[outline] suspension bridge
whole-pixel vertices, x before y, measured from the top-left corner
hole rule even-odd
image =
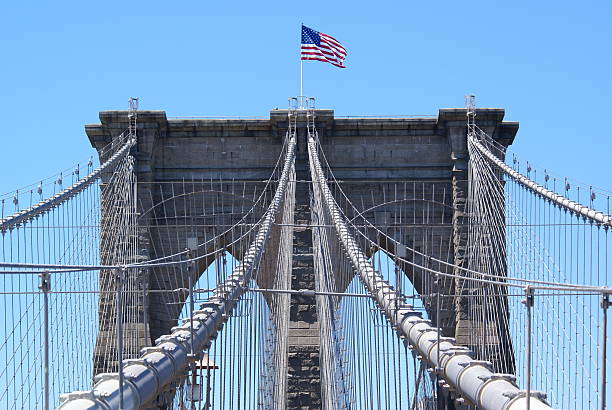
[[[442,109],[437,117],[337,118],[331,110],[316,109],[312,98],[290,98],[288,110],[272,110],[269,119],[167,119],[161,111],[138,111],[137,99],[130,99],[130,110],[101,112],[101,124],[85,126],[98,157],[0,197],[2,327],[0,331],[0,407],[10,409],[451,409],[604,409],[610,400],[607,315],[610,304],[611,193],[557,175],[505,154],[519,127],[503,120],[503,109],[477,109],[471,96],[463,109]]]

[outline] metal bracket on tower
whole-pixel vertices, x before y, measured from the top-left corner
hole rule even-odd
[[[288,139],[292,138],[296,138],[296,143],[297,141],[296,135],[297,131],[297,121],[299,105],[299,101],[298,97],[289,97],[288,118],[288,131],[286,135]]]
[[[306,111],[307,122],[308,134],[316,135],[315,120],[316,117],[315,112],[315,98],[311,97],[305,97],[306,99],[305,107]]]
[[[467,131],[468,135],[476,135],[475,128],[476,107],[475,104],[475,95],[466,95],[465,98],[465,107],[467,111],[467,123],[468,129]]]
[[[128,100],[129,105],[128,116],[128,130],[130,138],[136,138],[136,130],[137,112],[139,104],[139,99],[131,96]]]

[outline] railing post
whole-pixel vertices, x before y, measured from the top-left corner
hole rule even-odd
[[[435,291],[436,299],[436,324],[437,332],[436,355],[437,355],[435,371],[436,379],[436,388],[435,390],[437,406],[439,409],[443,407],[441,400],[440,393],[442,389],[440,383],[440,373],[442,369],[440,366],[440,339],[442,330],[440,320],[440,297],[439,278],[439,274],[435,273],[435,278],[433,282]],[[427,266],[429,269],[429,264]]]
[[[116,276],[116,338],[118,362],[119,389],[120,403],[120,410],[124,410],[124,400],[123,389],[124,385],[123,362],[123,300],[122,293],[123,283],[125,279],[125,267],[120,270],[115,270]]]
[[[142,287],[142,291],[143,311],[143,347],[149,346],[151,342],[149,327],[147,307],[148,293],[148,286],[146,278],[147,273],[148,273],[146,269],[140,269],[140,282]]]
[[[48,297],[50,290],[50,278],[49,273],[46,271],[40,274],[40,283],[39,288],[43,293],[43,388],[44,392],[43,397],[43,406],[44,410],[49,410],[50,406],[49,395],[49,316],[49,304]]]
[[[525,286],[525,299],[522,300],[522,302],[526,307],[527,311],[526,326],[526,394],[527,402],[526,409],[530,410],[531,394],[531,325],[532,327],[531,321],[532,309],[534,302],[534,290],[529,286]]]
[[[194,338],[193,339],[194,331],[193,327],[194,295],[194,291],[192,273],[192,266],[193,262],[189,261],[192,259],[192,250],[187,249],[187,270],[189,293],[188,291],[189,303],[189,312],[190,334],[190,363],[189,368],[191,373],[190,377],[191,381],[188,393],[189,393],[190,408],[195,410],[195,392],[197,380],[196,375],[195,357]]]
[[[601,379],[601,409],[604,410],[606,409],[606,380],[607,376],[606,371],[607,349],[607,310],[610,306],[610,297],[609,293],[602,293],[601,296],[602,318],[602,346],[601,353],[602,357],[601,364],[602,362]]]
[[[196,262],[192,260],[197,250],[197,237],[187,237],[187,244],[186,252],[187,262],[187,270],[189,293],[188,292],[189,302],[190,343],[190,353],[189,368],[191,373],[190,378],[190,386],[188,390],[190,405],[191,410],[196,408],[195,402],[201,400],[201,395],[199,392],[196,396],[195,390],[200,387],[197,384],[197,369],[196,362],[198,358],[194,344],[194,321],[193,319],[195,307],[194,294],[195,263]]]

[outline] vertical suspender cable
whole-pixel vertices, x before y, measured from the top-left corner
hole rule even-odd
[[[466,350],[447,338],[441,338],[440,347],[441,355],[437,356],[437,338],[439,330],[430,326],[429,322],[422,319],[419,314],[410,307],[402,303],[400,309],[395,312],[396,292],[375,270],[364,253],[357,244],[345,222],[329,188],[319,160],[316,145],[316,132],[308,137],[308,149],[311,172],[313,180],[320,188],[322,199],[329,210],[331,218],[346,253],[364,283],[379,305],[380,309],[417,350],[424,360],[432,366],[442,368],[442,375],[460,394],[479,407],[486,410],[513,410],[525,407],[525,401],[537,403],[539,409],[550,408],[539,397],[529,398],[522,396],[518,388],[510,379],[503,375],[495,374],[483,363],[474,360],[466,354]]]
[[[123,407],[124,397],[127,409],[135,409],[145,406],[157,397],[176,377],[183,375],[189,360],[188,356],[190,339],[193,338],[198,351],[208,345],[231,314],[237,302],[248,289],[247,287],[253,277],[254,270],[258,268],[279,209],[285,197],[286,188],[289,183],[289,174],[294,165],[295,149],[295,139],[292,135],[285,156],[283,170],[276,190],[268,208],[258,223],[259,227],[256,232],[252,241],[244,254],[243,260],[225,282],[220,283],[215,290],[214,295],[201,310],[194,311],[193,333],[188,324],[174,328],[172,334],[160,337],[155,347],[145,348],[140,359],[130,360],[125,369],[119,368],[119,374],[100,375],[92,391],[69,393],[61,397],[61,409],[81,409],[85,406],[90,409],[103,409]],[[124,372],[128,379],[124,383]]]

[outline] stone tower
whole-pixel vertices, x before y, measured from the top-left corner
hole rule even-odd
[[[361,203],[365,197],[380,198],[387,194],[387,185],[401,183],[412,196],[424,195],[435,199],[441,222],[434,234],[422,228],[399,231],[396,226],[410,224],[423,227],[428,222],[417,219],[425,203],[415,203],[412,216],[403,214],[391,204],[366,211],[364,215],[402,243],[422,244],[426,235],[435,235],[441,244],[436,248],[427,250],[432,256],[458,264],[464,263],[466,234],[462,227],[467,191],[468,156],[466,138],[466,109],[441,109],[436,117],[418,118],[335,118],[333,110],[316,110],[316,125],[323,150],[345,192],[356,203]],[[142,260],[153,258],[154,250],[162,247],[161,239],[150,227],[154,225],[145,212],[166,195],[164,183],[191,180],[249,181],[252,187],[267,179],[282,149],[282,144],[288,125],[287,110],[272,110],[268,119],[168,119],[163,111],[138,111],[138,142],[134,151],[139,203],[142,210],[138,239]],[[287,403],[289,409],[318,408],[321,402],[319,366],[319,331],[314,297],[292,296],[289,329]],[[298,151],[296,159],[296,192],[291,289],[315,289],[314,283],[309,174],[305,122],[298,121]],[[176,324],[181,305],[169,309],[162,299],[151,294],[145,304],[148,338],[149,342],[168,332]],[[101,124],[86,125],[86,132],[93,146],[99,150],[128,127],[127,111],[105,111],[100,113]],[[476,116],[478,125],[504,146],[511,144],[518,129],[518,122],[504,122],[504,109],[479,109]],[[431,309],[428,314],[439,323],[446,335],[455,336],[459,344],[467,344],[466,316],[461,304],[450,300],[443,303],[439,319]],[[199,238],[214,234],[211,227],[195,232],[178,229],[172,243],[163,244],[170,251],[183,250],[188,237],[195,234]],[[408,266],[400,266],[421,296],[431,293],[430,280]],[[177,286],[164,276],[164,272],[153,269],[142,273],[147,287]],[[371,239],[382,249],[401,252],[377,236]],[[231,224],[237,216],[228,214],[209,223]],[[453,294],[456,283],[446,279],[442,284],[445,293]],[[100,362],[108,350],[97,349],[95,355]],[[211,260],[204,260],[198,270],[204,271]],[[101,321],[100,338],[107,337]],[[241,255],[236,251],[233,255],[239,260]],[[200,205],[207,206],[205,199]]]

